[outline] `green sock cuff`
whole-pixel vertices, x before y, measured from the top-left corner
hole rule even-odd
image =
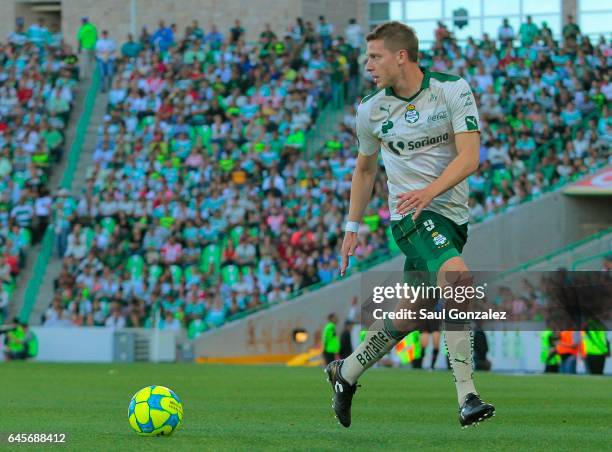
[[[391,319],[385,317],[384,322],[384,329],[387,334],[394,339],[398,341],[399,341],[404,338],[407,334],[407,333],[408,332],[404,333],[397,331]]]

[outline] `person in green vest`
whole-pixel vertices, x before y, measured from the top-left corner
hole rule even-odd
[[[582,332],[586,367],[590,374],[602,375],[603,373],[606,358],[610,356],[610,344],[606,335],[605,326],[592,318],[587,324],[586,330]]]
[[[11,360],[25,359],[26,350],[25,333],[24,329],[17,318],[14,318],[15,328],[6,333],[5,344],[6,345],[5,356],[6,361]]]
[[[24,342],[25,348],[24,359],[28,359],[35,358],[38,354],[38,340],[37,336],[34,331],[30,329],[27,323],[23,323],[22,328],[24,332]]]
[[[541,362],[545,364],[544,373],[559,373],[559,366],[561,362],[561,358],[556,350],[556,345],[557,337],[553,331],[548,329],[541,332]]]
[[[88,17],[82,17],[82,25],[77,33],[78,47],[78,53],[81,54],[81,51],[85,51],[85,64],[82,70],[83,74],[82,75],[84,79],[89,73],[90,75],[95,59],[95,48],[98,36],[97,27],[89,21]]]
[[[338,320],[335,313],[330,313],[328,316],[328,321],[323,330],[322,335],[322,342],[323,358],[326,365],[335,360],[340,350],[340,342],[337,333],[336,328]]]

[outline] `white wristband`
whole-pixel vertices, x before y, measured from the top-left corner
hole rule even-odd
[[[360,225],[359,222],[351,221],[347,221],[346,225],[345,226],[345,232],[350,232],[357,233]]]

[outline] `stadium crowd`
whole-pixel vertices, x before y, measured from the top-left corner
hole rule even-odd
[[[58,253],[65,259],[53,301],[45,316],[45,324],[105,325],[111,327],[152,325],[155,307],[162,307],[158,326],[173,329],[188,328],[190,338],[246,311],[288,298],[296,292],[336,278],[339,246],[355,160],[354,115],[356,105],[350,105],[321,150],[308,149],[306,138],[325,100],[340,105],[343,95],[355,100],[360,68],[357,58],[362,37],[352,22],[345,38],[331,39],[332,29],[322,17],[317,27],[299,22],[290,27],[287,36],[278,37],[267,26],[256,44],[245,44],[239,20],[226,37],[213,27],[207,34],[195,21],[180,39],[175,28],[161,23],[152,35],[145,29],[137,41],[130,35],[124,45],[108,47],[119,53],[108,68],[108,113],[101,128],[85,193],[75,198],[64,191],[54,215]],[[423,67],[462,75],[470,82],[480,106],[483,133],[480,169],[469,179],[472,217],[477,221],[532,198],[607,161],[610,138],[608,104],[612,95],[607,71],[611,55],[610,44],[602,40],[594,46],[586,35],[568,33],[560,43],[528,21],[520,34],[521,45],[516,47],[507,27],[497,41],[485,36],[461,46],[442,25],[438,28],[433,49],[420,54]],[[376,196],[367,211],[355,261],[386,254],[393,245],[386,235],[389,213],[383,196]],[[374,187],[379,194],[387,191],[382,170]]]
[[[350,171],[344,154],[306,156],[306,136],[325,100],[337,101],[355,72],[357,52],[344,42],[328,43],[312,24],[297,24],[291,35],[279,40],[267,26],[256,44],[245,44],[239,21],[226,38],[213,28],[207,35],[195,22],[179,40],[174,29],[163,24],[150,36],[145,30],[137,43],[130,35],[112,64],[114,77],[108,93],[108,113],[100,130],[86,192],[76,199],[61,192],[63,202],[56,211],[57,251],[65,259],[53,304],[45,316],[46,324],[69,323],[99,325],[146,325],[150,306],[163,306],[162,324],[172,327],[190,319],[194,333],[240,312],[289,297],[295,291],[332,280],[336,276],[337,247],[350,187]],[[363,257],[382,247],[386,240],[382,228],[359,250]]]
[[[0,47],[0,324],[7,315],[9,301],[18,275],[24,264],[29,247],[40,240],[50,220],[53,200],[50,195],[49,178],[54,165],[61,160],[64,149],[64,132],[72,111],[78,74],[77,58],[68,46],[61,41],[61,36],[50,32],[41,19],[26,29],[23,21],[18,21],[16,29]]]

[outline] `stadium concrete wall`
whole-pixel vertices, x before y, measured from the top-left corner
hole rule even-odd
[[[609,207],[609,197],[578,198],[565,196],[561,193],[551,193],[538,200],[518,207],[513,210],[471,227],[469,243],[464,254],[468,264],[473,270],[490,271],[511,269],[530,260],[546,255],[573,242],[612,226],[612,211]],[[346,320],[352,297],[361,295],[361,276],[357,274],[311,293],[308,293],[294,300],[270,308],[203,334],[194,344],[194,356],[199,357],[231,357],[261,354],[281,354],[300,353],[316,345],[320,338],[322,328],[329,313],[334,311],[339,317],[341,325]],[[399,256],[372,269],[368,276],[368,284],[379,278],[382,285],[386,273],[400,270],[403,265],[403,257]],[[298,328],[304,328],[310,335],[304,344],[295,344],[291,333]]]
[[[513,210],[471,227],[468,242],[464,251],[464,257],[472,269],[485,271],[496,270],[506,270],[552,252],[580,239],[612,226],[612,209],[610,209],[610,198],[605,196],[570,197],[557,192],[545,196],[539,200],[518,206]]]
[[[2,2],[2,14],[0,14],[0,39],[2,42],[6,42],[7,37],[15,28],[15,20],[17,16],[16,11],[16,3],[8,1],[6,2]]]
[[[221,32],[226,33],[234,24],[234,19],[240,19],[249,39],[257,39],[265,23],[269,23],[277,34],[282,37],[288,25],[294,23],[296,17],[301,17],[316,24],[319,15],[325,15],[335,28],[335,34],[343,34],[349,19],[355,17],[365,29],[367,22],[367,0],[182,0],[176,1],[156,0],[78,0],[61,0],[61,28],[66,42],[72,46],[76,45],[76,35],[81,23],[81,18],[87,16],[100,30],[107,29],[113,38],[121,43],[130,31],[132,20],[132,2],[134,6],[134,32],[139,35],[144,25],[151,32],[155,30],[160,19],[165,20],[166,24],[176,23],[181,37],[185,28],[196,18],[205,31],[209,31],[212,24],[216,24]],[[2,0],[2,15],[0,15],[0,36],[2,40],[14,29],[16,17],[25,17],[26,27],[40,16],[45,16],[48,24],[54,22],[54,17],[32,11],[28,1],[20,0]]]
[[[155,0],[134,0],[136,8],[135,29],[138,34],[145,24],[150,30],[156,26],[159,19],[163,18],[169,23],[176,23],[181,31],[194,19],[198,19],[202,26],[209,28],[212,23],[216,23],[221,31],[226,32],[233,24],[234,19],[239,18],[243,21],[249,38],[255,38],[263,23],[269,22],[277,33],[282,33],[290,21],[299,16],[316,23],[317,17],[323,13],[335,27],[336,34],[342,34],[349,18],[356,18],[364,30],[368,30],[368,0],[362,0],[183,0],[175,1]],[[87,15],[101,30],[105,28],[117,39],[121,40],[130,31],[131,17],[131,0],[59,0],[61,4],[61,29],[64,34],[66,42],[72,45],[76,44],[76,33],[80,25],[80,18]],[[2,13],[0,17],[0,39],[4,39],[14,28],[16,17],[24,17],[28,26],[41,15],[47,18],[47,23],[55,22],[55,14],[37,13],[31,9],[32,0],[1,0]],[[562,0],[563,18],[567,13],[577,17],[577,0]]]
[[[105,328],[87,327],[72,328],[68,327],[34,327],[33,330],[38,337],[39,351],[36,361],[53,362],[131,362],[136,360],[135,341],[137,336],[145,336],[150,349],[147,355],[152,362],[174,362],[176,358],[176,351],[177,337],[173,331],[159,331],[127,328],[120,330],[114,330]]]
[[[300,13],[300,0],[234,0],[230,1],[214,0],[183,0],[177,1],[155,0],[135,0],[135,8],[134,23],[137,37],[145,25],[151,34],[157,29],[158,22],[163,19],[167,26],[176,22],[181,38],[186,26],[190,25],[195,18],[207,33],[215,23],[220,31],[226,33],[234,24],[234,19],[240,19],[250,39],[255,38],[263,29],[263,24],[269,22],[277,32],[282,32]],[[75,38],[82,16],[88,16],[99,30],[107,29],[112,37],[122,43],[130,30],[132,15],[132,1],[126,0],[62,0],[62,27],[66,40],[71,43],[75,42]]]

